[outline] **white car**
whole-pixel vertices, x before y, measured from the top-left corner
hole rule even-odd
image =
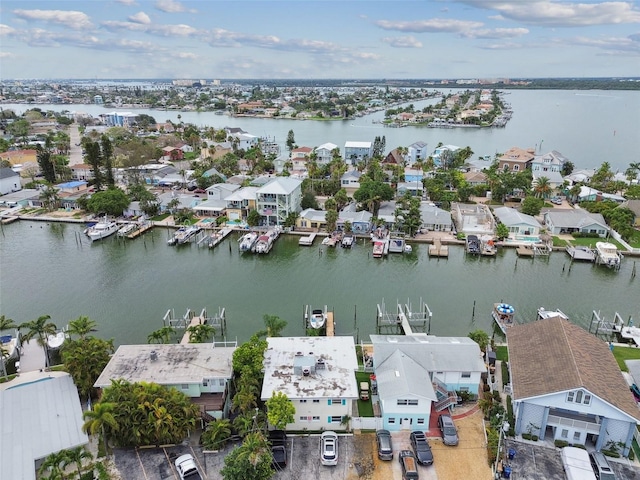
[[[338,459],[338,437],[336,433],[332,431],[327,431],[322,433],[321,440],[321,461],[322,465],[333,466],[337,465]]]
[[[175,466],[181,479],[182,480],[188,479],[189,480],[201,480],[201,476],[198,470],[194,460],[193,456],[189,454],[184,455],[180,456],[175,460]]]

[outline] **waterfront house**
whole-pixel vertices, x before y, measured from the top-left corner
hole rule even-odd
[[[461,148],[454,145],[442,145],[435,148],[431,156],[433,160],[435,165],[438,167],[444,166],[445,163],[450,163],[454,155]]]
[[[517,147],[512,147],[500,156],[498,156],[498,169],[501,171],[508,171],[512,173],[517,173],[530,167],[530,165],[534,158],[534,149],[524,149]]]
[[[351,226],[352,232],[356,234],[366,234],[370,232],[372,228],[372,213],[365,210],[357,211],[357,203],[350,203],[343,208],[339,213],[337,224],[338,228],[343,229],[346,222],[350,222]]]
[[[543,155],[535,155],[530,164],[530,167],[532,171],[532,184],[535,185],[538,179],[542,177],[547,177],[549,186],[554,190],[558,189],[564,184],[564,179],[561,174],[564,164],[569,160],[558,152],[554,150]]]
[[[542,225],[532,216],[521,212],[511,207],[500,207],[493,210],[494,215],[500,223],[504,224],[509,230],[510,237],[516,239],[521,236],[537,237],[542,229]]]
[[[229,195],[224,199],[226,203],[226,215],[230,221],[240,222],[245,221],[249,212],[257,208],[257,202],[256,200],[259,187],[249,186],[240,188]]]
[[[0,206],[14,207],[18,205],[25,207],[33,207],[37,208],[42,207],[42,201],[40,198],[41,190],[37,189],[23,189],[17,192],[9,193],[0,196]]]
[[[411,166],[418,161],[425,161],[428,156],[427,147],[427,143],[422,141],[418,141],[411,144],[407,149],[407,154],[406,158],[408,166]]]
[[[420,229],[431,231],[451,232],[453,228],[453,222],[451,213],[438,207],[434,204],[429,202],[421,202],[420,207],[420,211],[422,223]]]
[[[493,235],[495,230],[495,221],[488,206],[481,204],[470,204],[452,203],[451,212],[457,227],[457,231],[467,234],[482,235]]]
[[[347,141],[345,144],[343,157],[346,163],[354,166],[371,158],[372,154],[372,142]]]
[[[86,164],[76,164],[74,165],[70,165],[69,167],[71,171],[71,176],[72,180],[81,180],[88,181],[94,178],[93,166]]]
[[[315,231],[326,230],[326,210],[318,210],[309,208],[302,211],[296,220],[296,228],[302,230],[313,230]]]
[[[345,430],[348,426],[343,424],[343,418],[353,416],[352,406],[358,395],[355,372],[358,367],[353,336],[314,336],[312,337],[273,337],[267,338],[268,345],[264,353],[264,378],[261,394],[261,401],[267,401],[276,392],[284,393],[295,407],[294,422],[287,425],[286,430],[308,430]]]
[[[636,427],[640,419],[640,412],[608,344],[580,327],[560,317],[553,317],[548,319],[512,326],[507,333],[510,376],[512,385],[516,435],[527,433],[535,435],[542,439],[559,440],[600,450],[615,445],[625,457],[629,454]]]
[[[292,166],[292,174],[298,176],[302,176],[306,175],[307,169],[307,163],[311,154],[313,149],[309,147],[303,146],[291,150],[290,159]]]
[[[22,189],[20,175],[10,168],[0,168],[0,195],[18,191]]]
[[[634,219],[633,224],[636,227],[640,227],[640,200],[628,200],[619,206],[623,208],[627,208],[632,211],[634,215]]]
[[[412,429],[428,429],[430,417],[455,405],[457,401],[457,391],[466,392],[478,396],[482,375],[486,370],[479,345],[467,337],[439,337],[422,334],[410,335],[370,335],[373,346],[373,365],[377,383],[381,414],[383,418],[383,428],[391,430]]]
[[[175,388],[191,398],[193,403],[199,405],[201,412],[217,418],[226,417],[230,408],[229,388],[233,373],[232,360],[235,347],[218,347],[209,343],[189,344],[163,344],[121,345],[112,356],[108,363],[94,384],[95,388],[106,388],[115,380],[124,380],[132,383],[147,382]]]
[[[315,148],[316,158],[316,163],[319,165],[325,165],[329,163],[333,160],[333,152],[338,146],[332,143],[325,143]]]
[[[88,435],[81,430],[84,420],[78,391],[71,376],[65,372],[23,372],[11,381],[0,384],[0,462],[3,479],[36,480],[36,471],[49,455],[88,444]]]
[[[609,229],[602,215],[598,213],[591,213],[585,210],[576,208],[577,209],[554,209],[544,212],[543,216],[545,225],[549,233],[554,235],[563,234],[570,234],[575,232],[596,234],[602,238],[606,237]]]
[[[258,189],[256,199],[258,211],[263,218],[266,225],[280,225],[284,224],[289,214],[299,212],[302,195],[301,189],[302,181],[294,178],[280,177],[275,177]]]
[[[595,201],[597,202],[606,200],[611,201],[618,203],[623,203],[625,200],[625,198],[619,195],[607,193],[583,185],[580,189],[580,192],[577,197],[577,202],[590,201]]]
[[[340,187],[345,189],[346,192],[349,197],[352,197],[355,192],[360,188],[359,180],[362,175],[362,173],[356,170],[349,170],[342,175],[340,181]]]

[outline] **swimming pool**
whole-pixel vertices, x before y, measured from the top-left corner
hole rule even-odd
[[[505,239],[506,244],[507,243],[540,243],[541,241],[539,237],[537,236],[529,236],[517,235],[513,238],[514,239],[510,238]]]
[[[199,223],[203,224],[214,223],[215,221],[215,219],[213,218],[204,218],[206,219],[202,219]]]

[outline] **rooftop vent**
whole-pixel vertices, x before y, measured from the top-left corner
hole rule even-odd
[[[316,369],[325,369],[326,364],[324,359],[318,359],[316,363]]]
[[[309,352],[309,356],[313,356],[313,352],[311,352],[313,351]]]
[[[153,349],[150,353],[150,357],[151,361],[156,361],[157,359],[157,352],[154,350]]]
[[[295,356],[303,356],[303,353],[301,351],[297,351],[299,352],[296,352]]]
[[[303,376],[310,376],[311,372],[311,368],[309,367],[303,367],[302,372]]]

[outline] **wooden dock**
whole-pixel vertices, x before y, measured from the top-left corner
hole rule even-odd
[[[433,244],[429,245],[429,256],[444,257],[448,257],[448,246],[445,245],[443,246],[439,238],[435,238]]]
[[[528,246],[523,245],[519,245],[516,250],[518,256],[529,257],[534,257],[534,249]]]
[[[17,216],[5,216],[7,217],[2,217],[1,223],[4,225],[5,224],[9,224],[19,220],[19,217]]]
[[[333,337],[335,334],[334,315],[332,311],[328,311],[326,314],[326,336],[331,337]]]
[[[206,319],[204,317],[200,316],[193,316],[186,329],[180,342],[180,344],[189,344],[190,342],[190,332],[188,331],[189,327],[200,325],[202,325],[206,323]]]
[[[300,237],[299,241],[299,245],[302,246],[312,246],[315,239],[317,235],[318,234],[314,232],[307,236]]]
[[[134,239],[138,237],[147,231],[153,228],[154,226],[153,222],[148,222],[140,227],[140,228],[132,232],[131,234],[127,235],[127,238],[132,239]]]

